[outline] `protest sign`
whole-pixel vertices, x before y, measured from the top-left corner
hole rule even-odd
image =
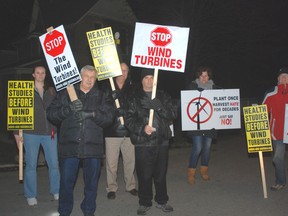
[[[216,129],[234,129],[241,128],[240,113],[240,100],[239,89],[217,89],[213,90],[205,90],[201,91],[195,90],[191,90],[181,91],[181,104],[182,126],[182,131],[193,130],[203,130],[215,128]]]
[[[19,129],[28,130],[34,130],[34,81],[8,81],[8,97],[7,106],[8,104],[7,113],[7,130],[21,130]]]
[[[104,28],[87,32],[86,32],[89,45],[94,65],[98,73],[98,80],[100,81],[109,78],[110,83],[112,91],[115,91],[115,85],[113,80],[113,76],[114,77],[122,75],[121,67],[119,61],[118,55],[111,27],[106,27],[108,28]],[[115,102],[117,108],[119,108],[120,104],[118,99],[116,99]],[[120,119],[122,125],[124,125],[124,118],[121,115]]]
[[[23,179],[23,130],[34,130],[34,81],[8,81],[7,114],[7,130],[19,130],[19,137],[20,137],[18,145],[19,155],[19,180],[22,181]]]
[[[49,68],[53,82],[57,91],[59,91],[65,88],[70,85],[77,83],[81,81],[81,77],[78,70],[73,54],[70,47],[69,42],[64,29],[63,25],[62,25],[54,29],[53,28],[43,35],[39,37],[42,48]]]
[[[272,143],[269,124],[269,120],[268,113],[266,105],[253,105],[255,106],[243,107],[244,121],[246,133],[247,145],[248,149],[248,153],[254,153],[258,152],[261,173],[262,183],[264,198],[268,198],[267,190],[264,165],[263,156],[263,152],[272,152]]]
[[[117,51],[114,40],[113,33],[111,27],[106,27],[108,28],[104,28],[87,32],[86,32],[91,54],[94,64],[95,67],[98,72],[98,80],[100,81],[108,78],[112,78],[117,76],[122,75],[122,73],[120,65]]]
[[[164,70],[179,72],[184,72],[185,68],[186,60],[187,47],[189,34],[189,28],[170,26],[165,26],[152,24],[142,23],[136,23],[133,44],[132,54],[131,61],[131,65],[139,67],[148,68],[156,68]]]
[[[268,114],[266,105],[259,105],[255,106],[243,107],[244,121],[246,133],[247,145],[248,149],[248,153],[252,153],[261,151],[266,152],[272,151],[272,142],[270,133],[269,122]]]
[[[156,95],[157,84],[158,80],[158,69],[180,72],[184,72],[185,68],[187,47],[189,34],[189,28],[178,27],[172,26],[167,26],[143,23],[136,23],[133,44],[131,60],[131,65],[144,68],[149,68],[154,69],[154,74],[153,87],[151,99],[154,99]],[[154,113],[154,110],[150,109],[149,126],[152,126]]]

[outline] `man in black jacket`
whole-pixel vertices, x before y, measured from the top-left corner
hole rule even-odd
[[[54,100],[47,109],[47,115],[49,120],[54,123],[60,125],[59,147],[60,167],[60,173],[61,177],[60,184],[60,192],[58,212],[60,213],[60,216],[70,216],[73,206],[73,192],[75,183],[77,179],[77,174],[80,162],[83,164],[84,190],[84,198],[81,204],[81,208],[85,216],[93,216],[96,209],[96,201],[98,181],[100,175],[101,163],[101,159],[103,155],[103,128],[111,124],[115,113],[112,98],[108,97],[96,88],[95,84],[97,77],[97,72],[93,66],[86,65],[80,70],[82,80],[80,84],[75,86],[75,90],[78,97],[79,98],[71,103],[67,91],[62,91],[57,94]]]
[[[152,205],[153,194],[152,189],[154,180],[154,183],[156,192],[155,199],[157,203],[156,207],[165,212],[170,212],[174,210],[167,202],[169,198],[167,192],[166,175],[167,171],[168,159],[169,139],[172,133],[170,127],[170,125],[176,117],[177,113],[176,105],[172,101],[171,97],[166,94],[162,91],[158,91],[155,98],[151,100],[154,72],[150,69],[143,69],[141,74],[142,86],[128,102],[128,108],[125,113],[125,125],[129,128],[131,141],[135,145],[136,171],[138,179],[138,185],[139,207],[137,211],[137,215],[145,215]],[[150,108],[154,110],[154,115],[152,127],[148,125]]]
[[[129,66],[123,62],[120,64],[122,72],[122,75],[115,78],[115,86],[116,90],[112,92],[112,97],[119,100],[120,106],[117,111],[117,117],[114,121],[113,124],[106,128],[104,132],[105,136],[106,163],[107,183],[107,199],[116,199],[116,192],[118,188],[117,180],[117,176],[118,164],[120,153],[122,153],[123,166],[124,172],[124,178],[126,187],[126,191],[135,196],[137,196],[136,184],[135,175],[135,149],[131,142],[129,132],[125,126],[121,123],[120,118],[121,116],[123,119],[124,109],[127,104],[128,99],[131,95],[133,90],[133,86],[129,77]]]

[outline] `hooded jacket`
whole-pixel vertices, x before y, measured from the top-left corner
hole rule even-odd
[[[270,127],[271,135],[273,140],[283,140],[284,130],[285,109],[285,105],[288,104],[288,86],[284,84],[280,84],[270,91],[264,96],[263,104],[266,104],[267,106],[268,111],[269,115]]]
[[[98,158],[102,157],[104,140],[103,135],[103,129],[112,123],[113,118],[115,114],[115,110],[113,107],[113,100],[95,87],[94,87],[86,94],[79,89],[79,85],[75,85],[75,90],[78,97],[81,101],[83,105],[83,111],[96,113],[94,117],[86,119],[81,122],[77,122],[72,111],[69,107],[70,99],[67,91],[60,91],[47,109],[47,116],[49,120],[60,126],[59,145],[59,153],[60,157],[76,157],[81,158],[94,157]]]

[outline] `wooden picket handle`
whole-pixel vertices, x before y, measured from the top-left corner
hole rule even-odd
[[[153,100],[156,96],[157,85],[158,75],[158,68],[155,68],[154,71],[153,83],[153,87],[152,91],[151,100]],[[152,109],[150,109],[149,117],[149,121],[148,125],[152,127],[153,123],[154,114],[154,110]]]
[[[23,181],[23,131],[21,128],[19,131],[19,141],[18,146],[19,156],[18,160],[20,161],[18,161],[19,165],[19,181]]]
[[[77,95],[73,84],[69,85],[68,84],[67,88],[66,88],[69,95],[70,99],[72,102],[78,99],[78,96]]]
[[[259,160],[261,171],[262,183],[264,198],[268,198],[267,191],[266,181],[265,172],[264,166],[263,157],[262,151],[257,152],[259,153]]]
[[[112,91],[115,91],[116,90],[113,78],[110,77],[109,79]],[[115,99],[116,108],[120,108],[120,104],[118,99]],[[124,124],[124,119],[121,115],[120,117],[120,122],[123,126]]]

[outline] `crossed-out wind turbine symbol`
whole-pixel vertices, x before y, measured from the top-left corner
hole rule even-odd
[[[196,107],[196,112],[192,117],[189,112],[189,108],[190,104],[187,108],[187,112],[189,117],[192,121],[197,123],[197,130],[200,130],[200,124],[205,122],[209,120],[211,118],[212,114],[212,106],[210,102],[205,98],[202,97],[201,98],[203,89],[200,90],[200,94],[198,98],[194,98],[190,103],[194,104]],[[203,111],[206,113],[207,117],[206,119],[201,121],[200,116],[200,112]],[[211,108],[211,112],[210,114],[205,110],[205,106],[208,104]],[[201,104],[201,99],[205,101],[205,103],[203,104]],[[199,100],[194,102],[193,101],[197,99]],[[196,117],[196,122],[195,120]]]

